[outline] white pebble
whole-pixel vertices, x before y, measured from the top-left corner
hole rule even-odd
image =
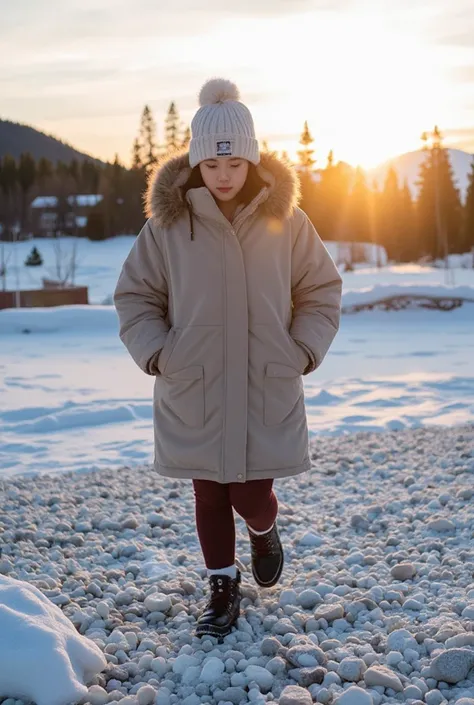
[[[200,674],[199,681],[211,684],[217,681],[224,672],[224,663],[219,658],[215,657],[211,657],[204,665]]]

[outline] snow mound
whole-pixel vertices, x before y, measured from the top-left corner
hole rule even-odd
[[[402,284],[376,284],[362,289],[344,290],[342,297],[342,307],[343,311],[351,306],[376,303],[389,298],[398,297],[423,297],[435,299],[444,298],[460,299],[474,303],[474,287],[469,285],[457,286],[436,285]]]
[[[52,334],[60,332],[82,335],[95,332],[102,334],[111,333],[118,336],[119,324],[117,314],[114,306],[88,305],[74,305],[46,308],[39,307],[35,308],[4,309],[0,311],[0,335],[25,334]]]
[[[0,574],[0,697],[12,697],[32,700],[38,705],[71,705],[82,699],[89,692],[85,684],[106,667],[107,662],[101,651],[93,642],[78,634],[74,626],[61,610],[43,595],[39,589],[28,583]]]

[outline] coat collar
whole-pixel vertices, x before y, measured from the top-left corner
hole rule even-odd
[[[146,195],[146,216],[154,219],[158,226],[167,228],[173,225],[186,210],[187,206],[182,189],[191,174],[188,152],[180,155],[170,157],[159,163],[149,177]],[[286,219],[291,216],[299,198],[299,187],[297,174],[293,167],[270,153],[262,153],[260,162],[257,168],[258,174],[266,184],[266,197],[262,199],[260,207],[265,215],[280,220]]]

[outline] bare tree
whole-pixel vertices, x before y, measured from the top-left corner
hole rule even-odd
[[[44,286],[59,286],[64,287],[68,285],[74,286],[78,263],[77,258],[77,240],[73,241],[70,247],[65,250],[62,244],[60,238],[55,238],[53,246],[55,257],[55,269],[53,270],[54,280],[43,279]]]
[[[2,283],[2,290],[6,292],[6,288],[7,266],[9,261],[12,253],[11,249],[6,257],[5,250],[5,244],[1,242],[0,257],[0,276]]]

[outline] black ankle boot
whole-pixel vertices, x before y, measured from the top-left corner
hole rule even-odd
[[[235,579],[227,575],[216,574],[209,576],[210,590],[210,598],[198,620],[196,631],[196,636],[210,635],[215,636],[224,636],[230,633],[232,625],[235,623],[240,613],[240,609],[241,593],[240,589],[241,575],[237,568],[237,574]]]
[[[249,527],[247,527],[250,539],[252,563],[252,572],[255,580],[261,587],[270,587],[274,585],[278,582],[283,568],[284,558],[283,549],[275,522],[271,530],[264,534],[259,535],[253,534]]]

